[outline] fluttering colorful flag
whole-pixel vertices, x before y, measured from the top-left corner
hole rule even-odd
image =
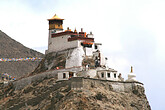
[[[5,62],[18,61],[40,61],[44,58],[32,57],[29,57],[25,58],[0,58],[0,62]]]
[[[11,76],[7,73],[0,73],[1,75],[0,76],[2,77],[6,77],[10,78],[14,80],[16,80],[16,78],[12,76]]]

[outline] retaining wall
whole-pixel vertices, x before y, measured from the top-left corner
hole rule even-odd
[[[65,85],[67,85],[71,88],[70,89],[76,90],[83,89],[89,89],[95,87],[102,87],[107,90],[111,90],[117,92],[128,92],[132,91],[135,86],[139,86],[143,87],[143,83],[137,82],[132,82],[116,81],[104,80],[88,78],[80,77],[72,77],[71,79],[67,80],[63,80],[57,81],[57,85],[55,86],[61,86],[61,87]],[[55,77],[57,78],[57,75],[58,71],[48,71],[50,72],[45,72],[37,75],[22,79],[14,82],[13,85],[14,83],[15,90],[18,90],[23,88],[27,85],[33,83],[31,82],[41,81],[46,78],[50,78]]]
[[[57,76],[58,71],[47,71],[49,72],[44,72],[36,75],[21,79],[17,81],[13,82],[15,89],[15,90],[19,90],[32,83],[32,82],[41,81],[46,78],[58,77]]]
[[[103,80],[97,79],[87,78],[79,77],[75,77],[70,79],[71,89],[72,89],[76,90],[85,88],[87,89],[95,87],[102,87],[107,90],[111,90],[117,92],[128,92],[132,91],[135,86],[139,86],[143,87],[143,83],[137,82],[132,82],[116,81]]]

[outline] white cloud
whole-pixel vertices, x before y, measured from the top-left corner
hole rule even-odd
[[[165,2],[163,1],[153,1],[153,2],[142,7],[139,11],[138,15],[138,19],[140,24],[139,25],[143,28],[147,29],[149,31],[155,36],[156,42],[156,53],[158,60],[164,60],[165,62],[165,56],[164,58],[165,52],[161,50],[165,50],[165,37],[164,39],[165,34],[164,29],[165,31],[165,12],[164,14],[165,6],[164,8]]]
[[[33,47],[38,47],[43,45],[47,45],[47,34],[48,36],[47,27],[48,27],[47,24],[46,17],[45,17],[42,15],[37,14],[32,12],[33,11],[29,11],[29,8],[25,5],[21,3],[15,3],[17,4],[9,3],[8,4],[4,4],[4,5],[5,6],[1,7],[0,12],[3,16],[1,18],[0,22],[1,26],[0,29],[5,32],[11,37],[20,42],[24,44],[24,45],[32,48]]]
[[[128,73],[131,71],[129,70],[132,65],[130,65],[130,63],[126,58],[119,56],[111,56],[113,55],[109,56],[110,57],[109,60],[109,64],[110,68],[114,68],[116,70],[120,73],[122,73],[123,76],[126,80],[127,78],[127,73]]]

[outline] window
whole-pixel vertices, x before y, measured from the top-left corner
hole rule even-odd
[[[110,78],[110,73],[107,73],[108,78]]]
[[[95,45],[95,49],[98,49],[97,45]]]
[[[49,21],[49,24],[54,24],[54,21]]]
[[[66,73],[63,73],[63,79],[66,78]]]
[[[102,72],[101,75],[102,78],[104,78],[104,72]]]
[[[82,42],[81,45],[81,46],[85,47],[92,48],[92,44],[88,43],[90,44],[86,44]]]
[[[116,74],[114,74],[114,78],[116,78]]]
[[[51,33],[56,33],[56,30],[52,30]]]

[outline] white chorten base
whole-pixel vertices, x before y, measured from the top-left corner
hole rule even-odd
[[[128,79],[125,81],[130,81],[128,82],[133,81],[138,81],[136,79],[136,75],[133,73],[129,73],[128,75]]]

